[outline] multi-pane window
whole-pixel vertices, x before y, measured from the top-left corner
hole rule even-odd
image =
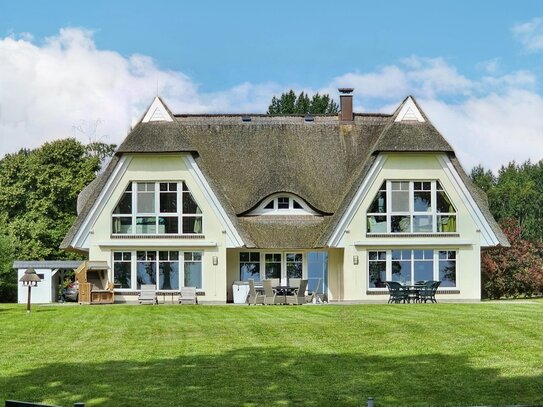
[[[126,252],[113,252],[113,266],[114,282],[117,288],[128,289],[140,289],[143,284],[155,284],[158,290],[178,290],[182,286],[189,286],[198,288],[202,288],[202,252],[157,251],[151,250],[146,251]],[[182,262],[184,267],[179,267]]]
[[[131,252],[115,252],[113,259],[113,273],[114,285],[119,288],[131,288],[131,284],[132,280],[131,275]]]
[[[286,195],[280,194],[282,195],[275,195],[264,200],[260,206],[249,213],[248,216],[263,215],[318,215],[318,213],[309,207],[309,205],[300,198],[290,194]]]
[[[385,287],[386,277],[386,251],[373,251],[369,252],[368,263],[369,276],[368,280],[370,288],[381,288]]]
[[[185,182],[131,182],[123,194],[112,214],[112,234],[202,234],[202,213]]]
[[[191,287],[202,288],[202,252],[184,252],[184,286]]]
[[[281,278],[281,264],[282,262],[281,257],[282,257],[280,253],[265,253],[265,279],[277,278]]]
[[[297,278],[301,279],[303,274],[303,255],[300,253],[286,253],[286,257],[287,279],[293,278]]]
[[[439,279],[441,282],[441,286],[446,287],[456,287],[456,251],[439,251]]]
[[[240,252],[240,281],[246,281],[250,279],[254,279],[256,281],[260,281],[260,252]]]
[[[367,233],[445,233],[456,232],[456,211],[450,200],[439,181],[384,181],[368,209],[367,216]]]
[[[396,249],[390,250],[369,251],[368,255],[368,288],[384,288],[384,281],[395,281],[405,285],[411,285],[421,281],[428,281],[430,280],[441,281],[441,287],[456,287],[456,263],[457,251],[452,250],[444,251],[429,249]]]
[[[275,278],[280,279],[282,284],[290,284],[288,279],[299,279],[304,278],[308,279],[308,283],[307,290],[312,291],[317,290],[320,294],[327,293],[328,287],[328,252],[317,252],[297,253],[290,253],[286,252],[278,253],[240,252],[239,256],[240,280],[245,281],[252,279],[259,281],[263,279]]]

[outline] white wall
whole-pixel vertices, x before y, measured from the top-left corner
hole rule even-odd
[[[343,268],[344,274],[344,300],[377,300],[389,297],[368,295],[368,262],[367,253],[371,250],[383,250],[396,248],[454,250],[458,251],[457,266],[457,287],[450,290],[460,292],[436,297],[439,299],[470,300],[480,300],[480,253],[481,235],[473,218],[455,185],[448,178],[436,154],[384,154],[385,161],[383,167],[368,191],[347,228],[343,238],[344,248]],[[366,216],[367,210],[384,180],[439,180],[455,207],[457,216],[457,237],[416,237],[388,236],[384,238],[379,238],[366,236]],[[358,264],[354,265],[354,256],[358,256]]]
[[[36,287],[31,287],[31,303],[49,303],[53,302],[53,290],[54,284],[52,284],[52,269],[35,269],[37,275],[43,275],[42,281],[38,283]],[[18,303],[27,303],[28,287],[24,286],[19,281],[27,269],[18,269]]]

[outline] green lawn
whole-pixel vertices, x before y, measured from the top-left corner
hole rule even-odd
[[[89,306],[67,305],[35,306],[30,318],[26,318],[23,305],[0,305],[0,406],[8,399],[21,399],[66,406],[79,401],[91,406],[298,406],[361,406],[369,395],[375,398],[376,406],[429,405],[433,406],[543,404],[543,300],[529,303],[433,304],[325,306],[123,306]]]

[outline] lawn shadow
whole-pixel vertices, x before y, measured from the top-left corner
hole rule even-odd
[[[115,361],[104,363],[93,363],[89,354],[87,363],[66,363],[60,362],[37,368],[30,367],[24,374],[13,377],[0,377],[0,398],[39,401],[68,407],[75,402],[87,402],[87,407],[94,406],[261,406],[271,405],[292,406],[363,406],[367,397],[374,397],[378,406],[418,405],[422,406],[542,404],[543,376],[504,378],[498,370],[474,368],[468,357],[439,354],[413,356],[371,356],[356,354],[332,354],[302,353],[293,348],[252,347],[228,351],[220,355],[190,355],[167,359],[152,359],[139,362]]]

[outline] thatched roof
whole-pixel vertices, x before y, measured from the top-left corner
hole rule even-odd
[[[454,156],[453,149],[430,122],[393,122],[399,110],[393,114],[355,114],[352,124],[340,123],[337,115],[315,115],[312,121],[306,121],[302,115],[279,116],[257,115],[176,115],[171,122],[140,122],[130,133],[115,153],[117,157],[129,153],[150,153],[191,152],[225,210],[248,247],[279,248],[311,248],[324,247],[337,222],[353,197],[378,152],[442,152]],[[286,192],[298,195],[324,216],[313,219],[288,219],[242,216],[266,197],[279,192]],[[92,191],[84,191],[89,198],[62,246],[67,247],[105,182],[111,171],[109,167],[100,178],[92,184]],[[251,121],[244,121],[243,117],[250,117]]]

